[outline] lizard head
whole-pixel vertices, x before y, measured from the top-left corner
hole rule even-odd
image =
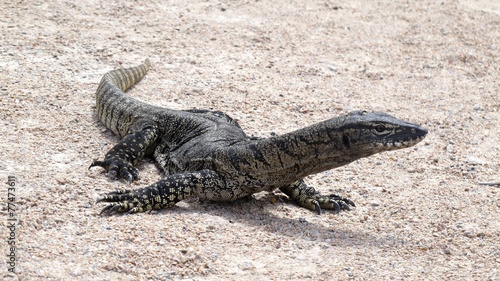
[[[352,151],[356,151],[364,155],[369,155],[380,152],[399,149],[413,146],[424,139],[428,131],[424,128],[418,125],[403,121],[385,113],[377,112],[355,111],[346,115],[342,127],[342,142],[345,148]]]

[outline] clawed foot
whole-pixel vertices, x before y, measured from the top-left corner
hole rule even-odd
[[[312,187],[305,184],[303,180],[300,180],[292,184],[281,187],[280,190],[290,197],[294,201],[300,206],[301,206],[314,211],[319,214],[321,214],[322,209],[330,209],[339,212],[342,210],[349,210],[355,206],[354,202],[344,197],[335,194],[329,195],[322,195]]]
[[[113,179],[117,179],[124,178],[127,182],[131,182],[139,178],[139,172],[137,168],[136,168],[130,163],[120,158],[114,157],[113,158],[107,159],[103,161],[95,161],[90,165],[89,169],[93,167],[98,166],[104,168],[108,172],[108,176]]]
[[[141,190],[122,190],[111,192],[98,199],[95,203],[104,202],[108,202],[110,203],[101,210],[100,215],[106,214],[109,215],[117,213],[123,213],[130,214],[143,212],[155,209],[161,209],[160,205],[155,203],[154,197],[151,197],[151,194],[146,194],[143,189]]]
[[[310,198],[311,202],[314,206],[314,210],[320,215],[322,209],[331,209],[336,211],[334,212],[339,212],[342,210],[351,210],[351,208],[355,206],[354,202],[349,199],[348,198],[333,194],[327,196],[319,194]]]
[[[147,187],[131,190],[116,191],[108,193],[96,201],[98,202],[109,202],[109,204],[102,209],[101,214],[126,213],[130,214],[173,207],[176,203],[193,195],[193,190],[197,187],[202,186],[206,186],[210,187],[219,186],[218,178],[214,171],[204,170],[198,172],[174,174],[167,177]]]

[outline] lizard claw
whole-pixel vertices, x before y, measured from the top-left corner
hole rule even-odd
[[[292,184],[281,187],[280,190],[286,194],[299,205],[306,208],[316,212],[317,214],[321,214],[323,209],[328,209],[333,210],[337,213],[343,210],[349,210],[356,205],[350,200],[344,197],[337,195],[322,195],[318,192],[312,187],[305,184],[303,179]]]
[[[117,207],[111,204],[109,204],[103,208],[99,214],[100,215],[102,216],[104,214],[111,214],[111,210],[113,207]]]
[[[111,203],[107,205],[103,208],[99,214],[100,215],[111,215],[117,213],[124,213],[129,214],[137,212],[137,210],[136,212],[137,207],[132,207],[134,208],[128,209],[131,205],[135,205],[133,203],[123,202],[124,203],[116,202],[111,202]]]
[[[350,210],[350,208],[348,207],[341,207],[341,205],[343,202],[340,203],[336,201],[331,200],[329,203],[330,203],[330,205],[322,204],[325,208],[326,209],[334,209],[335,214],[336,213],[338,213],[342,210],[340,209]],[[315,202],[313,202],[315,210],[318,215],[321,215],[322,211],[320,203],[316,200],[313,201]]]
[[[314,206],[315,212],[319,215],[321,215],[321,208],[319,204],[315,199],[312,203]]]
[[[151,189],[147,188],[135,190],[119,190],[110,192],[104,195],[100,198],[96,200],[96,203],[103,202],[110,202],[101,210],[100,215],[109,215],[117,213],[123,213],[130,214],[144,212],[155,209],[160,209],[161,205],[160,202],[156,201],[158,197],[158,193],[153,191],[151,194]]]
[[[129,183],[139,178],[139,172],[137,168],[136,168],[130,163],[122,159],[114,157],[114,158],[109,159],[102,161],[95,161],[90,165],[89,169],[93,167],[98,166],[104,168],[107,172],[108,177],[114,180],[115,179],[123,178]]]
[[[355,206],[354,202],[347,198],[337,195],[332,194],[327,196],[318,195],[317,201],[318,201],[321,208],[327,209],[331,209],[338,213],[342,210],[347,210],[347,211],[351,210]]]

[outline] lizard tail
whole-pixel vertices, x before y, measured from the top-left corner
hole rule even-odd
[[[96,93],[96,102],[97,114],[102,123],[116,134],[122,137],[128,130],[134,121],[133,117],[135,113],[148,107],[147,105],[132,98],[125,95],[124,92],[132,86],[139,82],[146,74],[151,64],[147,58],[143,64],[135,67],[112,70],[105,74],[101,80]]]
[[[149,59],[146,59],[143,64],[135,67],[118,69],[106,73],[101,81],[101,85],[105,80],[107,80],[119,88],[123,92],[140,81],[144,77],[148,71],[150,67],[150,63]]]

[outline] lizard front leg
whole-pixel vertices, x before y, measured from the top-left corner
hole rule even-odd
[[[129,214],[143,212],[151,210],[156,210],[173,207],[176,203],[194,194],[199,194],[200,191],[218,185],[222,185],[222,181],[214,171],[208,170],[203,170],[194,172],[188,172],[170,175],[154,184],[147,187],[134,190],[127,190],[111,192],[98,199],[96,203],[101,202],[111,202],[101,210],[101,214],[111,214],[116,212],[121,213],[125,212]]]
[[[351,207],[355,207],[354,202],[344,197],[337,195],[322,195],[312,187],[305,184],[304,180],[300,180],[296,182],[286,186],[281,187],[280,190],[291,198],[295,202],[300,206],[315,211],[320,215],[322,209],[332,209],[338,212],[341,210],[350,210]]]
[[[111,178],[122,178],[130,182],[139,178],[139,171],[134,166],[145,154],[148,149],[157,139],[157,130],[153,127],[146,127],[148,128],[128,134],[115,146],[106,154],[103,161],[95,161],[90,165],[89,169],[95,166],[103,167]]]

